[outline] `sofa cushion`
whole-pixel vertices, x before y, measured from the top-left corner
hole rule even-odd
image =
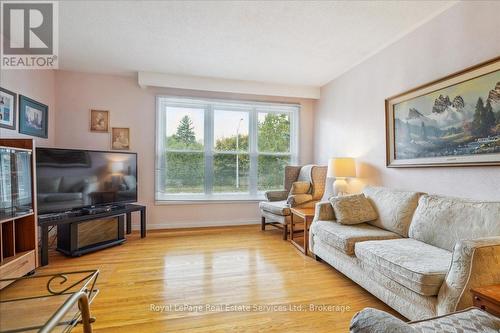
[[[426,296],[430,296],[437,295],[451,264],[452,257],[452,253],[446,250],[412,239],[405,239],[399,239],[363,242],[356,245],[355,250],[355,254],[360,260],[376,269],[386,276],[392,279],[411,290],[419,294]]]
[[[377,218],[377,214],[368,200],[363,194],[358,194],[356,195],[352,195],[333,197],[329,198],[335,214],[336,221],[342,224],[357,224],[374,220]]]
[[[432,332],[467,333],[496,333],[500,332],[500,318],[497,317],[487,312],[474,307],[471,307],[464,310],[428,319],[410,322],[409,325],[417,330],[417,332]]]
[[[275,201],[271,202],[263,201],[265,202],[260,202],[259,205],[260,209],[277,215],[287,216],[290,215],[290,208],[286,201]]]
[[[407,192],[389,189],[388,188],[367,186],[363,191],[366,197],[367,197],[377,213],[378,217],[376,220],[369,222],[371,224],[376,226],[399,234],[404,237],[408,237],[408,230],[421,193],[417,192]]]
[[[394,233],[366,224],[366,223],[354,225],[345,225],[332,221],[323,221],[316,221],[311,225],[311,229],[314,235],[318,237],[323,242],[342,251],[348,255],[354,255],[355,245],[361,242],[372,240],[379,240],[399,238],[400,236]]]
[[[409,232],[410,237],[421,241],[447,250],[452,251],[456,243],[461,240],[468,239],[473,239],[500,235],[500,202],[482,202],[470,200],[430,195],[425,195],[420,198],[418,207],[414,215]]]

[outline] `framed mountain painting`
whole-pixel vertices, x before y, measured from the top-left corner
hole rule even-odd
[[[386,99],[386,144],[387,158],[386,163],[388,167],[470,166],[475,165],[500,165],[500,57],[467,69],[393,97]]]

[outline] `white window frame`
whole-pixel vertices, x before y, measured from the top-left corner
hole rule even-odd
[[[155,202],[159,204],[180,203],[192,203],[222,201],[227,202],[256,201],[264,199],[264,191],[257,191],[258,161],[258,155],[273,156],[291,156],[290,164],[297,164],[299,153],[299,126],[300,104],[269,103],[235,100],[208,99],[157,95],[156,100],[156,139],[155,186]],[[160,193],[158,190],[161,186],[166,176],[165,154],[167,150],[165,146],[166,128],[166,110],[167,106],[180,106],[204,109],[204,150],[199,152],[203,152],[205,157],[205,166],[204,193]],[[250,158],[249,183],[249,192],[243,193],[213,193],[213,158],[215,153],[234,154],[248,154]],[[248,152],[224,151],[215,151],[214,146],[214,106],[219,110],[241,112],[249,112],[249,145]],[[257,127],[259,113],[271,113],[288,113],[290,117],[290,153],[258,152],[258,134]],[[186,152],[197,152],[193,150],[172,150],[167,151]]]

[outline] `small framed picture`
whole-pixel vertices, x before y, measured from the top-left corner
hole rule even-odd
[[[48,138],[48,106],[22,95],[19,95],[19,131],[20,133],[43,138]]]
[[[109,132],[109,128],[110,118],[109,111],[101,110],[90,110],[90,131],[95,132],[107,133]]]
[[[6,89],[0,87],[0,127],[3,128],[16,130],[17,106],[17,94],[14,93]]]
[[[130,129],[128,128],[123,128],[113,127],[112,130],[112,149],[115,150],[129,150],[130,148]]]

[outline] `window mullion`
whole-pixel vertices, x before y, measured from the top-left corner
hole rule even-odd
[[[214,144],[213,140],[214,132],[214,127],[213,106],[210,104],[205,106],[204,123],[204,140],[205,144],[204,149],[205,159],[204,178],[204,189],[205,195],[211,195],[213,192],[213,150]]]
[[[257,112],[255,108],[249,112],[249,155],[250,159],[249,174],[249,191],[251,196],[257,195],[258,168],[257,138],[258,132],[257,116]]]
[[[299,120],[300,114],[300,106],[299,108],[291,113],[290,139],[291,141],[290,145],[291,161],[292,164],[299,164],[299,156],[298,158],[299,152],[299,128],[300,124]]]
[[[157,124],[156,133],[156,164],[155,168],[156,176],[156,187],[155,196],[159,193],[165,193],[167,175],[166,154],[165,139],[166,141],[166,129],[165,125],[166,121],[166,106],[157,96],[156,102],[157,106],[156,119],[156,126]]]

